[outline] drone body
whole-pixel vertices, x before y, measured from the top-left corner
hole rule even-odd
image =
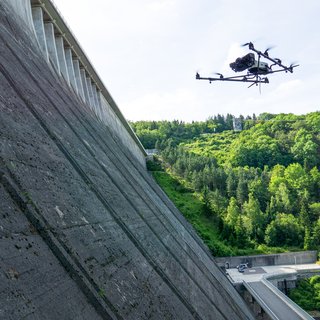
[[[230,64],[231,69],[236,72],[241,72],[247,69],[249,74],[268,74],[271,70],[267,63],[266,62],[258,61],[255,59],[255,55],[253,53],[249,53],[243,57],[237,58],[235,62],[231,63]]]
[[[281,72],[288,72],[292,73],[294,68],[298,66],[292,64],[288,67],[282,64],[281,60],[277,58],[271,58],[267,52],[271,49],[266,49],[264,53],[258,50],[254,47],[253,43],[250,42],[243,45],[248,46],[250,50],[256,53],[256,55],[251,52],[242,57],[237,58],[234,62],[230,63],[230,68],[235,72],[242,72],[247,70],[247,73],[242,75],[228,77],[224,77],[222,74],[218,74],[220,77],[202,77],[196,72],[196,79],[201,80],[209,80],[210,84],[213,81],[225,81],[244,82],[248,82],[252,83],[249,87],[255,84],[257,85],[263,83],[269,83],[268,78],[263,76],[270,74]],[[261,61],[262,57],[263,58],[269,61]],[[271,63],[270,66],[267,62]]]

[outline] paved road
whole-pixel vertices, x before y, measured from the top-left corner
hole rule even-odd
[[[237,268],[228,269],[227,272],[231,280],[234,284],[241,283],[244,281],[249,282],[257,282],[262,280],[265,276],[277,274],[291,274],[297,272],[306,271],[310,270],[310,272],[320,272],[320,265],[314,263],[312,264],[285,265],[270,266],[254,267],[247,269],[242,273],[238,272]]]
[[[251,283],[243,282],[248,291],[254,296],[261,306],[265,311],[272,319],[285,320],[291,319],[289,320],[313,319],[306,314],[299,315],[295,309],[295,311],[286,303],[274,292],[267,286],[262,282],[257,282],[249,282]],[[263,304],[260,304],[259,297],[263,302]]]

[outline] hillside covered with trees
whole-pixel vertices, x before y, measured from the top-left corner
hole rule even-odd
[[[300,279],[297,284],[297,287],[289,291],[289,297],[306,311],[312,311],[316,310],[320,311],[320,276],[318,275],[305,279]]]
[[[154,176],[172,199],[195,227],[209,247],[214,255],[242,254],[256,252],[267,252],[275,247],[285,250],[320,248],[320,111],[305,115],[281,114],[277,115],[265,114],[245,118],[241,117],[243,131],[233,132],[233,116],[229,114],[225,117],[220,115],[211,118],[204,122],[185,123],[178,121],[142,121],[131,124],[146,148],[158,148],[162,168],[153,165]],[[186,195],[191,199],[183,199]]]

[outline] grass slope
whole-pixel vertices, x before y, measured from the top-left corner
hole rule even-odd
[[[205,207],[200,195],[193,190],[183,181],[168,171],[152,171],[153,176],[157,182],[180,211],[192,225],[214,256],[231,256],[240,255],[263,254],[276,253],[288,251],[286,248],[273,248],[262,245],[256,248],[241,249],[228,245],[225,241],[221,240],[220,235],[219,228],[215,220],[205,214]]]
[[[269,247],[265,245],[260,245],[255,248],[240,249],[229,245],[221,237],[217,220],[213,217],[206,214],[204,202],[203,202],[200,194],[196,192],[184,181],[179,177],[175,176],[169,171],[164,171],[159,165],[149,164],[149,169],[156,181],[183,215],[191,224],[215,257],[224,256],[251,255],[256,254],[265,254],[278,253],[297,250],[297,248],[287,248]]]
[[[234,253],[224,242],[219,239],[218,229],[214,222],[204,214],[204,204],[200,198],[200,196],[191,189],[184,185],[175,177],[167,172],[161,171],[153,171],[152,173],[157,182],[180,211],[192,225],[211,251],[215,256],[228,254],[229,255]]]

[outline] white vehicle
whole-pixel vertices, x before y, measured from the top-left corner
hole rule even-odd
[[[244,263],[239,265],[238,264],[237,268],[239,272],[243,273],[245,269],[249,268],[248,267],[248,263]]]

